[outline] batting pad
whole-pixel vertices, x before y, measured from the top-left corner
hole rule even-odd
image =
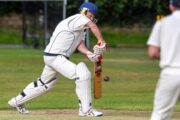
[[[92,99],[91,96],[91,74],[87,67],[86,66],[83,62],[82,62],[78,64],[76,68],[76,70],[77,78],[75,84],[76,82],[76,93],[79,99],[80,103],[80,108],[84,113],[88,112],[88,111],[91,107],[91,103]]]
[[[57,80],[56,78],[52,78],[52,79],[45,83],[40,79],[36,80],[38,81],[33,82],[26,86],[26,87],[18,96],[14,98],[16,102],[14,106],[16,106],[21,105],[30,100],[43,94],[52,89],[54,85]]]

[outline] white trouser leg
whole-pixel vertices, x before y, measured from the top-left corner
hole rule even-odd
[[[88,69],[84,63],[82,63],[82,62],[77,65],[68,60],[62,56],[59,56],[55,58],[57,59],[51,60],[47,60],[48,64],[54,68],[57,71],[66,77],[70,79],[74,79],[76,84],[76,93],[79,99],[81,104],[80,103],[80,108],[81,108],[83,112],[87,112],[91,107],[91,75]],[[47,59],[49,59],[48,57]]]
[[[45,63],[52,67],[53,69],[62,75],[70,79],[75,79],[76,77],[76,64],[73,63],[64,57],[62,56],[58,56],[56,57],[45,57]]]
[[[45,93],[51,89],[52,89],[57,79],[56,76],[56,71],[55,71],[50,67],[46,65],[44,68],[43,72],[42,73],[41,78],[40,78],[36,81],[32,82],[26,86],[24,90],[17,96],[12,98],[9,102],[10,105],[14,107],[16,107],[23,104],[28,101]]]
[[[177,100],[180,93],[180,76],[165,75],[161,75],[160,80],[159,78],[159,83],[156,89],[154,101],[154,108],[152,113],[151,120],[170,120],[174,106],[175,106]]]
[[[76,93],[80,101],[79,100],[80,109],[83,113],[87,113],[90,109],[92,107],[91,104],[92,100],[91,95],[91,74],[84,63],[79,63],[77,66],[76,70],[78,78],[77,77],[76,84]]]

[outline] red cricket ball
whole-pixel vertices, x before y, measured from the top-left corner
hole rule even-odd
[[[105,75],[107,76],[104,76],[103,80],[104,78],[104,82],[105,80],[106,82],[110,80],[109,76]]]

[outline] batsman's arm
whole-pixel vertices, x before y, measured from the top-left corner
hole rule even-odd
[[[78,49],[78,51],[85,55],[87,55],[85,54],[89,51],[85,45],[84,41],[82,40],[79,45],[77,49]]]
[[[106,43],[102,36],[102,35],[97,25],[91,21],[87,23],[86,26],[89,27],[97,39],[99,41],[97,42]]]

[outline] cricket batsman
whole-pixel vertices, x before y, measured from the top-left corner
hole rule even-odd
[[[87,57],[91,62],[99,62],[102,58],[101,54],[106,50],[106,43],[103,38],[98,26],[94,23],[95,17],[98,13],[98,10],[96,5],[90,2],[86,2],[81,5],[79,9],[80,13],[73,15],[62,21],[57,25],[50,39],[50,41],[44,51],[44,61],[45,65],[42,73],[40,77],[36,81],[32,82],[25,87],[19,94],[8,101],[9,105],[16,108],[18,112],[24,114],[28,114],[29,112],[25,107],[25,103],[43,94],[52,89],[55,84],[57,80],[57,73],[66,77],[66,78],[74,80],[76,85],[75,91],[79,100],[79,116],[95,116],[95,117],[104,115],[102,114],[104,113],[96,111],[92,106],[91,89],[91,74],[85,63],[81,62],[77,64],[70,61],[69,58],[76,49]],[[95,45],[92,52],[87,49],[85,45],[85,32],[84,32],[86,28],[90,28],[92,32],[97,39],[97,42],[101,42],[101,45]]]

